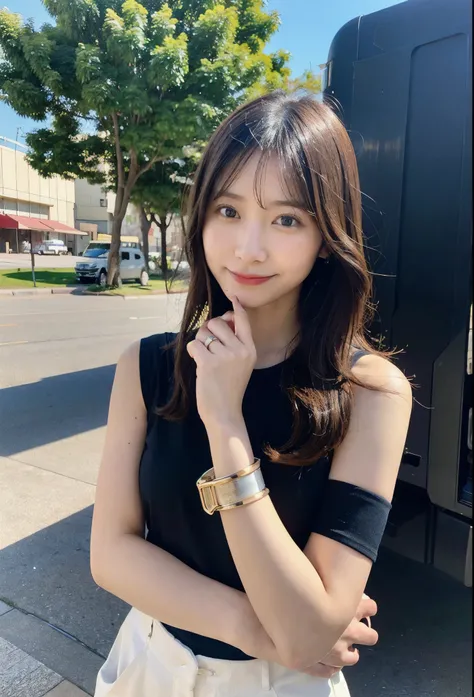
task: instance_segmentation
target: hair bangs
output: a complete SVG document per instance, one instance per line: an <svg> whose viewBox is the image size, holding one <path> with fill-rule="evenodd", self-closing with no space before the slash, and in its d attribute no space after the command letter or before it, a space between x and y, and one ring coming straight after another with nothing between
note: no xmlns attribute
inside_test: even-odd
<svg viewBox="0 0 474 697"><path fill-rule="evenodd" d="M257 153L259 157L255 172L253 189L255 198L261 208L265 208L265 203L262 195L267 166L273 157L277 158L279 165L279 173L282 189L289 200L313 217L318 219L318 206L315 201L314 174L309 167L306 154L297 134L288 129L283 121L273 133L273 138L258 139L257 133L245 126L249 136L244 138L233 135L226 149L221 153L220 162L221 174L215 183L212 200L225 194L231 187L249 161Z"/></svg>

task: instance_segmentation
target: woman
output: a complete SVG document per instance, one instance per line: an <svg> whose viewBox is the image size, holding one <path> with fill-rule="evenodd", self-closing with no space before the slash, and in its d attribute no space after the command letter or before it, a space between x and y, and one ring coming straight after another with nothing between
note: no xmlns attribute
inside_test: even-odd
<svg viewBox="0 0 474 697"><path fill-rule="evenodd" d="M192 276L179 334L152 336L130 347L118 361L92 527L91 566L95 582L133 606L97 679L96 697L118 695L134 697L258 697L270 694L279 697L346 697L349 693L339 667L357 662L353 643L376 643L377 634L358 620L375 612L374 604L362 596L384 530L406 436L411 408L411 389L404 375L366 340L363 328L369 316L370 279L363 253L360 194L356 160L347 132L330 108L307 96L298 98L275 92L242 106L222 123L207 145L189 195L187 250Z"/></svg>

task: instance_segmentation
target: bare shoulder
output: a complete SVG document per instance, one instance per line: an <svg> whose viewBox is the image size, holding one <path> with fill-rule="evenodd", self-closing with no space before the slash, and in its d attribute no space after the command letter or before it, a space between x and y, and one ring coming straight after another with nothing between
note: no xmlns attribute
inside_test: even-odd
<svg viewBox="0 0 474 697"><path fill-rule="evenodd" d="M138 340L129 345L122 353L118 360L116 368L113 392L127 392L130 398L131 393L141 397L140 380L140 341Z"/></svg>
<svg viewBox="0 0 474 697"><path fill-rule="evenodd" d="M354 396L348 429L343 441L336 450L331 468L331 477L357 485L383 497L391 501L407 435L412 406L411 385L400 370L391 362L376 354L364 354L353 366L353 374L365 387L354 384L353 391Z"/></svg>
<svg viewBox="0 0 474 697"><path fill-rule="evenodd" d="M117 364L127 368L138 368L139 363L139 359L141 340L137 340L127 346L120 356Z"/></svg>
<svg viewBox="0 0 474 697"><path fill-rule="evenodd" d="M366 353L357 360L353 366L352 371L355 377L368 387L366 388L355 386L355 393L364 392L367 397L371 394L383 393L400 397L411 401L412 393L412 389L409 381L399 368L390 361L382 356L376 354Z"/></svg>

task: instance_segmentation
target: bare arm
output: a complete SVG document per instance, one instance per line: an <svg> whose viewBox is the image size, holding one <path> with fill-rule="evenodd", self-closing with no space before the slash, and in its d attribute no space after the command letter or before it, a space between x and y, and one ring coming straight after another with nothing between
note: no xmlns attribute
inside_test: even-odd
<svg viewBox="0 0 474 697"><path fill-rule="evenodd" d="M146 412L141 392L139 374L139 343L135 343L125 352L119 361L112 391L105 443L99 474L93 519L91 543L91 572L97 584L136 608L164 623L234 645L246 652L252 651L257 644L261 650L270 654L276 650L261 626L245 594L199 574L166 552L144 539L144 518L138 490L138 469L146 431Z"/></svg>
<svg viewBox="0 0 474 697"><path fill-rule="evenodd" d="M371 570L371 561L349 547L319 535L312 534L304 553L296 545L282 523L269 496L247 506L220 512L233 558L252 607L286 664L301 670L323 659L342 634L354 615ZM357 373L375 387L385 387L395 394L356 387L354 405L348 434L334 456L331 477L355 484L391 500L405 441L411 408L411 390L408 382L400 371L384 359L368 355L360 360ZM187 348L197 363L198 402L207 430L216 477L222 477L240 470L253 461L253 455L239 400L251 369L254 353L250 327L244 310L235 304L236 337L221 318L209 320L208 328L221 341L209 351L198 338Z"/></svg>
<svg viewBox="0 0 474 697"><path fill-rule="evenodd" d="M323 536L312 534L304 554L296 545L284 527L269 496L249 506L221 512L228 543L248 597L260 620L287 664L301 670L322 659L336 642L353 617L367 582L372 564L370 560L348 547ZM400 390L396 395L356 388L356 395L349 433L334 458L331 477L358 485L391 500L406 436L411 401L409 387L401 373L384 361L381 379L389 389ZM225 476L249 464L253 457L245 425L241 423L222 424L208 430L216 476Z"/></svg>

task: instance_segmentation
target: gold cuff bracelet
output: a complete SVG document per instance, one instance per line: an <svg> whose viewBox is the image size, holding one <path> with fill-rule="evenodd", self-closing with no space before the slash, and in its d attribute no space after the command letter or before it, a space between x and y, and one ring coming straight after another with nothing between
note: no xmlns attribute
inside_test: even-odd
<svg viewBox="0 0 474 697"><path fill-rule="evenodd" d="M227 510L250 504L268 495L269 491L265 486L260 466L260 460L256 457L252 464L231 475L216 478L214 468L207 470L196 483L200 495L202 506L205 512L211 515L218 510Z"/></svg>

